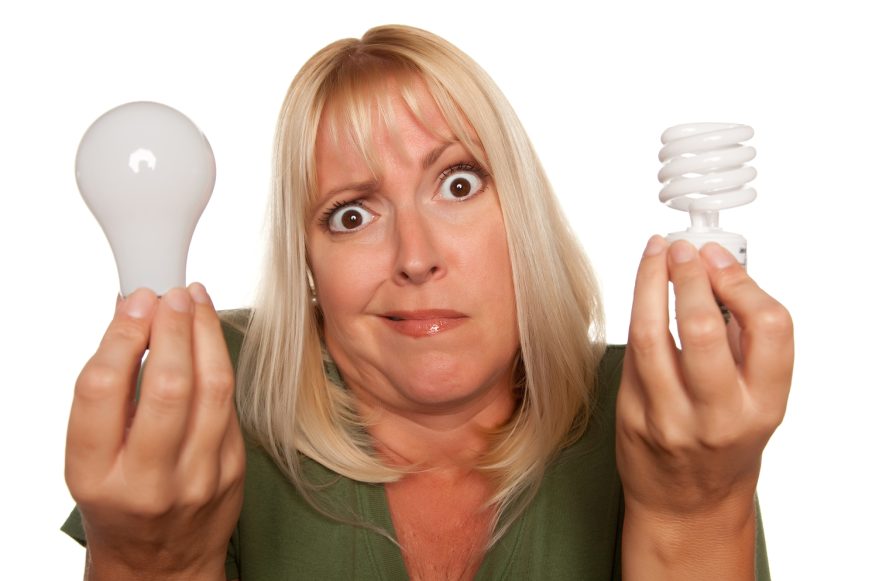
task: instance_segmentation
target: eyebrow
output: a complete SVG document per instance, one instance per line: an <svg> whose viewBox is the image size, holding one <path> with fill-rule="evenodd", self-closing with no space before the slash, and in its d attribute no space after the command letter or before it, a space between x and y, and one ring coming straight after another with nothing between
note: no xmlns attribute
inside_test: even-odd
<svg viewBox="0 0 872 581"><path fill-rule="evenodd" d="M421 166L424 170L428 169L439 159L446 149L455 143L458 143L455 141L448 141L435 148L423 158Z"/></svg>
<svg viewBox="0 0 872 581"><path fill-rule="evenodd" d="M339 193L345 191L353 191L363 195L370 193L378 188L380 180L376 179L347 184L331 189L323 198L325 201L330 199ZM421 168L425 170L433 166L447 149L458 141L448 141L436 147L421 159Z"/></svg>

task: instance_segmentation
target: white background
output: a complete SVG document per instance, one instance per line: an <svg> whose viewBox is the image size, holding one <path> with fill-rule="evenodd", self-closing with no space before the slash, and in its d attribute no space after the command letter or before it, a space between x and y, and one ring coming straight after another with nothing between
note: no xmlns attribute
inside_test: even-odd
<svg viewBox="0 0 872 581"><path fill-rule="evenodd" d="M209 137L218 162L218 184L191 246L187 277L206 283L219 309L249 304L257 278L274 121L288 83L306 58L331 40L360 35L372 25L395 22L428 28L460 46L489 71L517 109L600 276L607 306L609 340L624 342L636 264L649 234L683 229L687 217L658 203L659 134L671 124L704 120L743 122L755 127L758 201L722 215L721 224L748 237L751 274L794 313L797 345L796 373L787 419L766 450L760 488L773 574L778 579L872 579L868 566L870 506L869 432L870 418L868 265L872 115L870 19L856 2L674 2L570 4L539 0L524 3L426 2L161 2L146 2L33 2L0 8L0 302L4 311L0 350L3 372L0 420L3 578L80 579L84 551L57 530L72 504L63 481L64 432L75 376L96 345L113 309L118 280L109 247L76 190L73 165L78 140L91 122L109 108L133 100L160 100L188 114Z"/></svg>

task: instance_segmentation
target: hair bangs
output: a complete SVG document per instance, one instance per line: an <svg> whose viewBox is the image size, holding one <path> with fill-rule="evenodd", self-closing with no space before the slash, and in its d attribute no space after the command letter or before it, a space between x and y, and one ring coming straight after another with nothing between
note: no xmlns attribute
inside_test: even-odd
<svg viewBox="0 0 872 581"><path fill-rule="evenodd" d="M442 85L425 78L412 63L380 58L367 54L355 53L334 69L329 82L324 83L321 98L322 107L318 137L329 140L334 147L347 142L364 161L373 176L380 176L382 167L376 135L385 128L392 144L399 149L403 148L403 138L394 130L398 104L404 107L427 132L445 143L460 142L484 169L489 172L489 162L476 132L462 108ZM425 104L420 101L430 99L449 130L440 129L428 118ZM318 195L317 174L315 169L308 200L309 208L315 207ZM387 84L394 90L384 90Z"/></svg>

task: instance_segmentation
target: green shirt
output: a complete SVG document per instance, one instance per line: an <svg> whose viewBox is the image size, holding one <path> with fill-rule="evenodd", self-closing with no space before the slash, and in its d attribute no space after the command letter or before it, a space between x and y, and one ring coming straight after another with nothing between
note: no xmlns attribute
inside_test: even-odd
<svg viewBox="0 0 872 581"><path fill-rule="evenodd" d="M485 557L476 580L595 580L620 579L620 551L623 510L622 490L615 462L615 405L624 352L623 347L609 347L600 364L596 403L588 429L583 436L556 456L549 466L536 497ZM247 443L247 466L243 509L230 543L226 566L227 578L245 581L300 580L408 580L400 549L380 532L358 525L338 522L321 514L306 502L262 449ZM330 503L349 508L359 519L395 536L383 486L358 482L336 475L311 460L305 460L305 467L318 482L335 481L325 492ZM769 580L765 543L758 512L757 579ZM74 510L62 529L84 545L85 539L78 512ZM225 327L229 347L235 362L242 336Z"/></svg>

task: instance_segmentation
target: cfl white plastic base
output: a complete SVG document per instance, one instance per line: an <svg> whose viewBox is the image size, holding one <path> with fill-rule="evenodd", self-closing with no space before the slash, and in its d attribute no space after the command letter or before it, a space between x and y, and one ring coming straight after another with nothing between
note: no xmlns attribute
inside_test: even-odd
<svg viewBox="0 0 872 581"><path fill-rule="evenodd" d="M703 232L697 232L689 229L684 231L671 233L667 235L666 240L671 243L677 240L685 240L692 244L698 249L710 242L714 242L722 246L731 253L742 266L746 268L747 262L747 242L745 238L738 234L717 230L711 230Z"/></svg>

